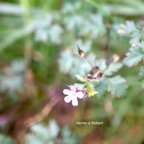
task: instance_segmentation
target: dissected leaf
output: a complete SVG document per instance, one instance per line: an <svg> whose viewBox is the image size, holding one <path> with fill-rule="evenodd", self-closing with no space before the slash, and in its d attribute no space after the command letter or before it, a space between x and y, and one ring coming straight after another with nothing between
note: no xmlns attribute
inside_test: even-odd
<svg viewBox="0 0 144 144"><path fill-rule="evenodd" d="M114 76L116 77L108 78L108 83L107 90L113 94L114 95L121 96L125 94L126 90L128 87L125 79L120 76Z"/></svg>
<svg viewBox="0 0 144 144"><path fill-rule="evenodd" d="M143 59L144 61L144 51L142 49L138 48L131 48L129 52L127 54L126 58L124 59L124 63L128 66L130 67L135 65L142 61Z"/></svg>
<svg viewBox="0 0 144 144"><path fill-rule="evenodd" d="M137 30L135 25L133 21L127 21L126 24L126 28L125 29L127 33L131 33L136 31Z"/></svg>
<svg viewBox="0 0 144 144"><path fill-rule="evenodd" d="M74 60L71 53L70 53L68 49L66 52L65 50L62 54L61 52L61 57L59 61L59 65L60 69L63 73L67 73L71 70Z"/></svg>
<svg viewBox="0 0 144 144"><path fill-rule="evenodd" d="M111 63L108 68L108 69L105 70L105 75L110 76L114 73L116 72L123 66L122 63L118 63L120 62L116 63Z"/></svg>
<svg viewBox="0 0 144 144"><path fill-rule="evenodd" d="M107 79L101 79L100 81L95 84L95 88L98 92L99 97L100 96L104 94L106 92L107 88Z"/></svg>

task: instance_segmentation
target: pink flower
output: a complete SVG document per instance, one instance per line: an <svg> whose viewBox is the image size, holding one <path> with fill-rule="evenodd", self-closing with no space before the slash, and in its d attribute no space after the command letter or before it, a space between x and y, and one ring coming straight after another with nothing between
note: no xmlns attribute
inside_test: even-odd
<svg viewBox="0 0 144 144"><path fill-rule="evenodd" d="M77 98L78 98L82 99L84 96L84 95L81 90L77 89L75 86L71 85L70 87L69 85L70 90L68 89L64 89L63 92L66 96L67 95L64 99L65 102L68 103L71 101L72 101L72 105L74 106L78 106L78 102Z"/></svg>

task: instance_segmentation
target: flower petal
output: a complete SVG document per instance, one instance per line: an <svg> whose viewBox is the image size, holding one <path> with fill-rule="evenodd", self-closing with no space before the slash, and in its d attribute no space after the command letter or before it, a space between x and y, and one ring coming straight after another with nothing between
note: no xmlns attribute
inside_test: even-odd
<svg viewBox="0 0 144 144"><path fill-rule="evenodd" d="M63 92L65 95L71 95L73 93L68 89L64 89Z"/></svg>
<svg viewBox="0 0 144 144"><path fill-rule="evenodd" d="M73 97L72 102L73 107L74 106L78 106L78 101L76 97Z"/></svg>
<svg viewBox="0 0 144 144"><path fill-rule="evenodd" d="M72 100L72 97L70 96L66 96L64 99L65 102L68 103Z"/></svg>
<svg viewBox="0 0 144 144"><path fill-rule="evenodd" d="M84 95L82 92L77 92L76 94L76 98L77 97L81 99L85 96Z"/></svg>
<svg viewBox="0 0 144 144"><path fill-rule="evenodd" d="M76 87L72 85L71 84L70 88L73 93L77 92L76 91Z"/></svg>

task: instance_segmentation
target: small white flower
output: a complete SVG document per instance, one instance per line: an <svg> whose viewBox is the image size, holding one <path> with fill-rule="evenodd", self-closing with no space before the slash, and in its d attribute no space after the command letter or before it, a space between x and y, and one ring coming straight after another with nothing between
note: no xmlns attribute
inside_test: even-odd
<svg viewBox="0 0 144 144"><path fill-rule="evenodd" d="M71 101L72 101L72 105L74 106L78 106L78 102L77 98L83 99L82 98L84 97L84 93L83 95L82 91L78 90L75 86L70 86L70 90L68 89L64 89L63 92L66 96L67 95L64 99L65 102L68 103Z"/></svg>

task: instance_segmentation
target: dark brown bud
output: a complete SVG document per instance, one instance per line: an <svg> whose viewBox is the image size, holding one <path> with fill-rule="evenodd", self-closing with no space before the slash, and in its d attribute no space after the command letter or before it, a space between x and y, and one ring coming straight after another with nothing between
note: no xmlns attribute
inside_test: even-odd
<svg viewBox="0 0 144 144"><path fill-rule="evenodd" d="M102 72L98 72L97 77L99 78L103 76L103 73Z"/></svg>
<svg viewBox="0 0 144 144"><path fill-rule="evenodd" d="M77 44L78 48L78 54L80 57L84 57L85 55L84 51L81 50Z"/></svg>
<svg viewBox="0 0 144 144"><path fill-rule="evenodd" d="M89 80L93 80L94 78L95 77L89 74L87 76L88 81Z"/></svg>
<svg viewBox="0 0 144 144"><path fill-rule="evenodd" d="M101 78L103 75L104 74L100 71L96 73L94 77L97 78Z"/></svg>

